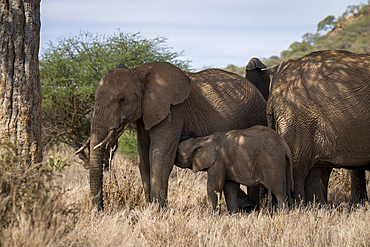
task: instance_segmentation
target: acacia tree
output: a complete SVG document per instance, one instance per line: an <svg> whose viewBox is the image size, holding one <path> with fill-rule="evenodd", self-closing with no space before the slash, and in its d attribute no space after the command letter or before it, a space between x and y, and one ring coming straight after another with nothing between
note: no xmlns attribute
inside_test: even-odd
<svg viewBox="0 0 370 247"><path fill-rule="evenodd" d="M1 138L8 138L17 145L19 154L23 157L26 162L31 162L36 163L42 161L41 134L41 104L42 98L39 71L39 61L38 57L40 34L40 0L1 0L0 9L0 43L1 47L0 52L0 70L1 74L0 85L0 134Z"/></svg>
<svg viewBox="0 0 370 247"><path fill-rule="evenodd" d="M325 19L318 23L317 28L317 32L319 32L323 30L332 29L335 27L335 17L332 15L330 15L325 18Z"/></svg>
<svg viewBox="0 0 370 247"><path fill-rule="evenodd" d="M95 99L94 94L99 81L107 70L116 68L118 64L124 63L129 68L145 63L157 61L167 61L187 71L190 62L176 59L183 53L172 52L165 44L166 39L161 37L149 40L141 37L139 33L129 34L119 31L113 35L108 37L87 32L69 38L61 37L56 45L49 41L47 49L42 51L40 62L40 69L43 98L43 141L46 146L56 143L65 143L77 149L83 145L90 135L90 121ZM79 157L88 165L88 154L82 152Z"/></svg>

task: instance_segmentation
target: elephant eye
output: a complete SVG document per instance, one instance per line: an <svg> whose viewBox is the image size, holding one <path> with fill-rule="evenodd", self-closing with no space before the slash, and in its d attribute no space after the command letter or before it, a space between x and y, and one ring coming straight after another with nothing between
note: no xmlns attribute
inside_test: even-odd
<svg viewBox="0 0 370 247"><path fill-rule="evenodd" d="M118 99L118 103L121 104L125 101L125 97L121 97Z"/></svg>
<svg viewBox="0 0 370 247"><path fill-rule="evenodd" d="M195 148L191 154L191 158L193 158L196 153L197 152L199 148L196 148L196 150Z"/></svg>

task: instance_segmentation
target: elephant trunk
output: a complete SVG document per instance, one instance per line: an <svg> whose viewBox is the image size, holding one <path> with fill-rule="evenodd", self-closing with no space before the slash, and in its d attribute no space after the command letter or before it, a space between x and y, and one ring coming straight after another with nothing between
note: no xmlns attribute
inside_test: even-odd
<svg viewBox="0 0 370 247"><path fill-rule="evenodd" d="M99 210L103 210L103 192L102 188L103 184L103 168L104 160L105 148L95 149L93 148L97 145L106 137L107 133L107 128L104 124L104 118L100 116L95 116L95 113L92 120L91 128L90 143L90 187L92 202L93 207L97 207Z"/></svg>

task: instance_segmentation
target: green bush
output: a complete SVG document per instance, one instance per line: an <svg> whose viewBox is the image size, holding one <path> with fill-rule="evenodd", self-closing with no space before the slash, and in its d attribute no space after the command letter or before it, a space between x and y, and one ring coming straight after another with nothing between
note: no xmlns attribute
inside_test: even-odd
<svg viewBox="0 0 370 247"><path fill-rule="evenodd" d="M224 70L234 73L238 74L244 77L245 75L245 67L240 67L240 68L232 64L230 64L225 68L224 69Z"/></svg>
<svg viewBox="0 0 370 247"><path fill-rule="evenodd" d="M136 160L137 158L137 135L135 130L133 129L129 129L125 131L119 139L118 142L118 152L123 154L125 157L126 158L132 161Z"/></svg>

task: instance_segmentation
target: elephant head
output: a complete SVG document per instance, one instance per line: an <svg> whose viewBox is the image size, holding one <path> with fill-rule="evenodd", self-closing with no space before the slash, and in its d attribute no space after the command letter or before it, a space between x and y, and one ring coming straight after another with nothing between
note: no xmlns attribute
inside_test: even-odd
<svg viewBox="0 0 370 247"><path fill-rule="evenodd" d="M267 101L269 94L269 92L273 84L276 80L281 70L281 65L278 65L274 67L267 69L266 65L261 62L258 58L252 58L248 63L246 66L246 79L247 79L259 89L266 101Z"/></svg>
<svg viewBox="0 0 370 247"><path fill-rule="evenodd" d="M176 158L175 165L184 168L192 168L193 172L196 173L203 170L210 168L214 164L216 160L218 155L218 151L214 141L208 137L201 137L199 138L191 138L180 143L179 145L178 152Z"/></svg>
<svg viewBox="0 0 370 247"><path fill-rule="evenodd" d="M90 144L90 137L83 145L81 148L76 151L75 155L79 155L79 157L84 163L84 167L85 169L89 169L90 167L90 162L88 153L85 152L85 150ZM118 145L117 141L110 146L114 147L110 149L105 148L104 163L104 167L106 170L109 166L109 159L113 158L113 156L115 152ZM120 64L116 66L116 70L117 69L121 68L128 69L128 67L123 63Z"/></svg>
<svg viewBox="0 0 370 247"><path fill-rule="evenodd" d="M129 123L142 119L146 130L148 130L159 123L170 114L170 106L181 103L189 96L191 89L190 80L186 74L178 68L166 62L156 62L146 64L130 69L121 68L110 70L105 73L98 86L95 93L95 104L91 124L90 147L90 186L93 205L101 209L103 208L102 190L104 154L106 149L114 146L118 138L123 132Z"/></svg>

